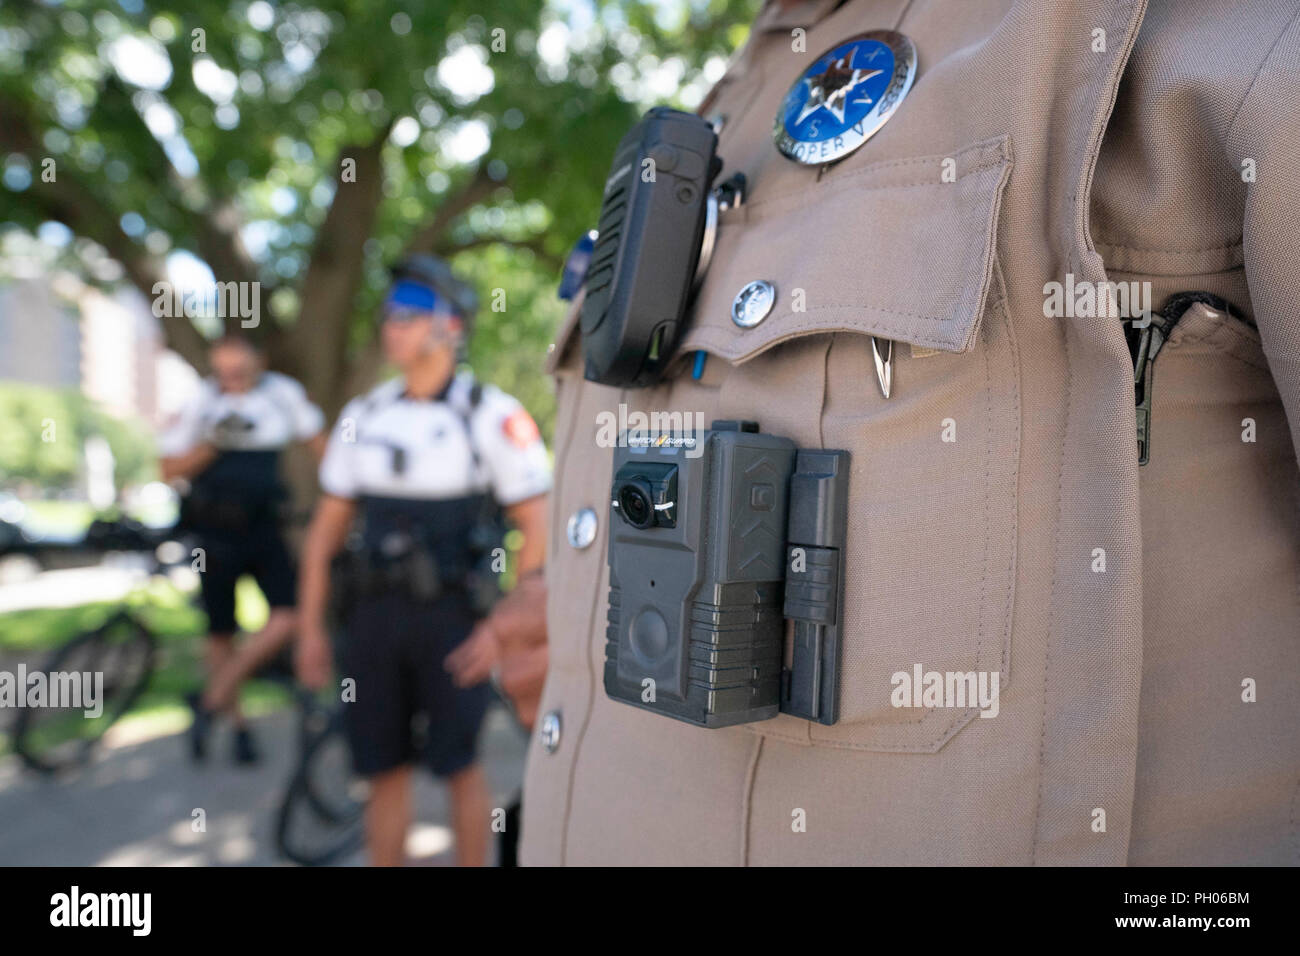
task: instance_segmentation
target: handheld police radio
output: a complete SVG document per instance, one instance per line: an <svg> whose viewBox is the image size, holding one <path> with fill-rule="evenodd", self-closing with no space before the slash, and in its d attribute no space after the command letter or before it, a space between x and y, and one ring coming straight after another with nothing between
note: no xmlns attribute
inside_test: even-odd
<svg viewBox="0 0 1300 956"><path fill-rule="evenodd" d="M609 539L610 579L604 686L610 698L707 728L768 719L782 712L830 725L837 722L849 463L847 450L798 449L790 439L762 433L753 422L717 421L703 434L628 434L615 451ZM791 655L786 662L783 647L787 619L792 621Z"/></svg>
<svg viewBox="0 0 1300 956"><path fill-rule="evenodd" d="M620 141L604 191L597 236L586 278L586 295L580 314L586 380L608 385L630 388L654 384L674 350L701 257L706 221L715 201L709 189L722 164L716 153L717 135L708 121L692 114L661 107L650 110Z"/></svg>

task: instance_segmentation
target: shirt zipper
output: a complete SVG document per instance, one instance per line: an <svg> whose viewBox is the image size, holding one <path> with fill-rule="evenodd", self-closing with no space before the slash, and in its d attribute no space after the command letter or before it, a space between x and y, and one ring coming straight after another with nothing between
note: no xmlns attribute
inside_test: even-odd
<svg viewBox="0 0 1300 956"><path fill-rule="evenodd" d="M1154 366L1155 360L1175 326L1194 304L1201 303L1235 317L1240 317L1238 312L1222 298L1206 292L1182 292L1171 296L1160 311L1153 311L1132 322L1125 333L1134 362L1134 375L1136 410L1136 432L1139 466L1146 465L1149 460Z"/></svg>

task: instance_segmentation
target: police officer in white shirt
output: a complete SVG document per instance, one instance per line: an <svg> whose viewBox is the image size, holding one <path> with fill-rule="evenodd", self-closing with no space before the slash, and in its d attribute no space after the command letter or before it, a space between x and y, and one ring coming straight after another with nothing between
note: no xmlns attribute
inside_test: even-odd
<svg viewBox="0 0 1300 956"><path fill-rule="evenodd" d="M329 588L346 586L351 596L344 612L339 677L355 681L355 699L345 703L344 713L356 770L370 780L366 827L369 855L375 865L400 865L410 817L411 765L418 759L449 784L458 864L485 864L489 838L489 793L476 754L476 737L491 695L484 680L499 655L490 621L484 623L467 584L481 558L474 541L496 505L524 538L515 569L521 581L541 573L545 550L545 499L551 483L548 457L535 423L517 400L455 368L476 304L476 296L441 260L418 255L400 265L384 309L382 340L386 357L402 374L346 405L331 436L319 476L323 493L304 543L300 576L301 612L298 669L307 686L323 686L331 667L331 646L323 622ZM331 582L330 568L356 518L362 557ZM418 714L427 717L427 731L418 742L411 726Z"/></svg>
<svg viewBox="0 0 1300 956"><path fill-rule="evenodd" d="M324 448L324 416L295 379L265 369L264 357L249 339L230 335L215 342L209 353L212 377L204 381L197 396L159 438L163 479L189 484L182 498L181 526L195 535L205 560L200 576L203 603L208 614L210 635L207 647L208 682L203 694L190 697L194 716L190 732L191 757L202 760L213 713L230 712L236 725L234 756L238 763L256 762L256 747L238 709L238 689L243 680L289 643L296 625L295 572L278 523L287 492L279 474L281 451L294 442L306 442L319 458ZM244 573L253 575L271 608L265 628L235 647L235 586Z"/></svg>

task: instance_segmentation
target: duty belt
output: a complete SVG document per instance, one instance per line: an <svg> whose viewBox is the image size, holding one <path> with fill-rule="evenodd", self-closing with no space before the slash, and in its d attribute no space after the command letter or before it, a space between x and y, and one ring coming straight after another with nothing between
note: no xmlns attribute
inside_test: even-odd
<svg viewBox="0 0 1300 956"><path fill-rule="evenodd" d="M421 603L434 602L446 589L436 558L427 549L414 549L392 557L370 549L359 549L346 552L338 570L342 577L342 589L351 600L372 598L384 595L399 594Z"/></svg>

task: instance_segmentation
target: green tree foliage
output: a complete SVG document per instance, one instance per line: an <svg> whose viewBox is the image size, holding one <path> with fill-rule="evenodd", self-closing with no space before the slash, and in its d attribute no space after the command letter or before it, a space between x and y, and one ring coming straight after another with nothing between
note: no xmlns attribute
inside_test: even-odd
<svg viewBox="0 0 1300 956"><path fill-rule="evenodd" d="M125 422L103 412L76 390L7 383L0 385L0 487L14 486L19 482L28 481L50 489L74 488L83 477L83 452L86 440L93 435L102 436L108 443L115 458L115 480L118 487L148 480L155 476L153 445L151 439L138 424Z"/></svg>
<svg viewBox="0 0 1300 956"><path fill-rule="evenodd" d="M446 0L418 5L351 0L292 1L7 0L0 8L0 157L4 164L2 220L26 230L53 218L121 264L123 276L152 298L167 255L183 249L207 263L219 281L259 281L263 291L262 335L276 367L299 377L331 412L380 372L372 325L390 265L407 251L427 250L451 257L477 282L485 307L473 351L483 377L518 392L547 428L550 408L539 366L561 310L552 293L563 258L576 237L594 224L609 158L619 137L647 105L664 101L690 105L708 88L705 79L742 39L759 0L555 0ZM163 320L169 344L202 369L204 335L184 316ZM489 311L494 289L506 290L506 311ZM355 163L355 182L342 173Z"/></svg>

